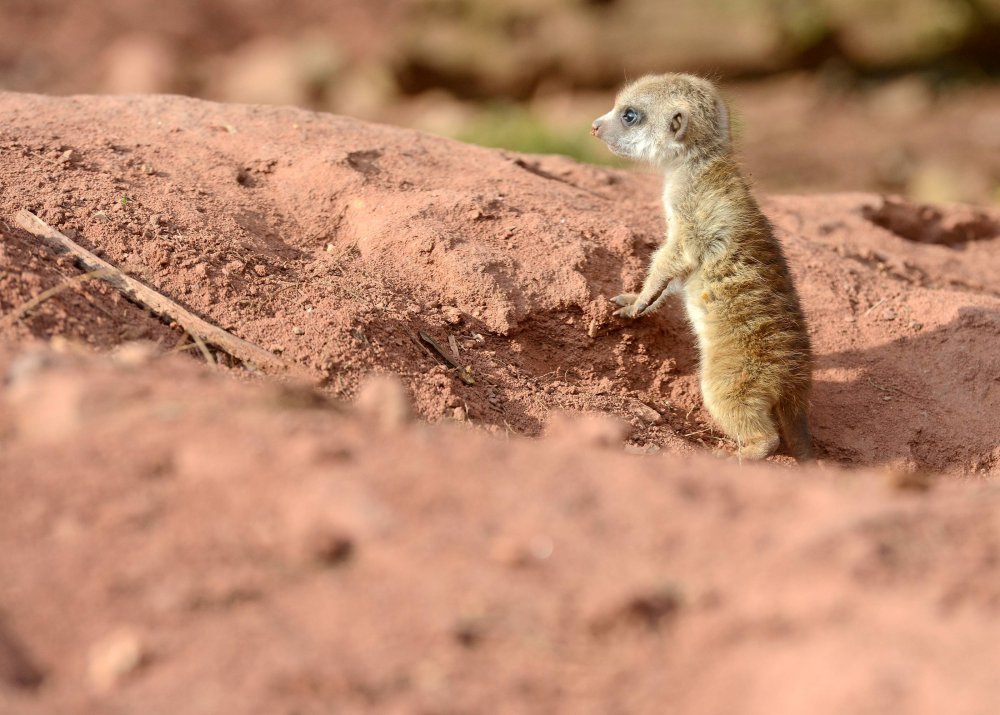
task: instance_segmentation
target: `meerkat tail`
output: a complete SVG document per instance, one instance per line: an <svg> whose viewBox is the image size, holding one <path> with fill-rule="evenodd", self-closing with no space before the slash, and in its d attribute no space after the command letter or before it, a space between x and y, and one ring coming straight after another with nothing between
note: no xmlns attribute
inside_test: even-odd
<svg viewBox="0 0 1000 715"><path fill-rule="evenodd" d="M805 408L779 404L774 410L776 415L780 430L789 451L798 462L813 461L813 455L812 440Z"/></svg>

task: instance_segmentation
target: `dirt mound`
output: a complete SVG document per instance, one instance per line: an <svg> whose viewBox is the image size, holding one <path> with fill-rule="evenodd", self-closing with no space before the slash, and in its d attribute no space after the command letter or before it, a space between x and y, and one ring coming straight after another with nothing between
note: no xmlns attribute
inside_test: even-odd
<svg viewBox="0 0 1000 715"><path fill-rule="evenodd" d="M924 481L744 466L701 458L635 457L593 444L615 441L616 427L600 421L563 421L552 439L500 441L472 428L401 423L390 385L373 386L381 398L347 413L302 390L274 385L251 387L207 372L185 359L154 360L134 348L110 361L44 351L22 355L9 364L3 398L4 457L0 482L0 585L0 709L8 713L117 711L158 713L269 712L662 712L664 701L682 713L977 713L1000 696L991 663L998 654L996 622L1000 583L991 564L1000 545L995 488Z"/></svg>
<svg viewBox="0 0 1000 715"><path fill-rule="evenodd" d="M692 337L675 302L652 319L626 324L611 318L607 297L637 283L662 230L656 177L486 149L409 131L291 109L218 105L175 97L55 99L3 93L0 103L0 360L6 379L0 394L0 571L13 577L0 580L0 708L6 712L89 711L105 707L156 712L401 711L654 712L669 700L678 712L978 712L998 695L991 669L999 588L989 566L1000 543L991 488L953 477L1000 475L1000 292L995 213L958 207L922 207L870 194L767 198L763 205L785 245L810 322L818 365L811 421L824 468L800 471L711 460L704 449L725 444L701 409ZM93 281L76 283L21 314L28 300L80 273L8 222L22 207L212 322L299 365L316 385L279 384L216 353L211 370L176 352L194 354L184 333ZM422 332L470 368L464 376L445 366ZM838 471L832 465L891 467L892 478ZM932 229L974 240L918 240L930 214ZM371 372L398 376L366 384Z"/></svg>
<svg viewBox="0 0 1000 715"><path fill-rule="evenodd" d="M457 416L497 432L538 435L552 409L609 411L630 421L634 446L683 452L721 440L700 408L692 337L675 303L654 319L626 324L611 318L607 297L637 283L662 230L657 179L564 160L492 151L410 131L291 109L226 106L179 98L44 98L9 94L0 99L2 151L0 213L8 217L24 207L216 324L304 366L335 396L352 399L360 376L375 369L400 374L421 415L432 421ZM992 237L951 246L915 243L884 229L885 200L868 194L821 197L773 197L764 204L788 250L814 334L817 387L812 417L820 454L845 464L864 465L900 459L915 467L975 474L996 468L999 357L997 353L1000 260ZM5 331L17 337L67 335L110 349L124 338L151 338L171 347L185 337L105 291L88 287L50 301ZM31 246L33 239L9 226L5 231L3 308L10 309L74 271ZM475 385L464 385L418 337L422 330L446 346L453 337L460 362L471 367ZM996 228L996 216L981 210L978 228Z"/></svg>

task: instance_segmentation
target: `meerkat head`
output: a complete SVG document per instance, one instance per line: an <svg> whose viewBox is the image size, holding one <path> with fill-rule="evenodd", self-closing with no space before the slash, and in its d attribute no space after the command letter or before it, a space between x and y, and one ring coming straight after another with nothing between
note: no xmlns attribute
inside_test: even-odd
<svg viewBox="0 0 1000 715"><path fill-rule="evenodd" d="M725 103L712 83L699 77L683 74L648 75L629 84L619 92L613 109L595 120L592 125L592 134L603 140L614 154L664 167L687 155L701 155L729 149L731 141L728 112Z"/></svg>

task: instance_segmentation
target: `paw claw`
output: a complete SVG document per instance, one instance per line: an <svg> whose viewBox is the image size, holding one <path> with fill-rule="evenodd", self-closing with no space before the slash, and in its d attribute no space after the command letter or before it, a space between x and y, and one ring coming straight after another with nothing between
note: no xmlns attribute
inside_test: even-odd
<svg viewBox="0 0 1000 715"><path fill-rule="evenodd" d="M623 293L611 298L611 302L624 307L631 306L636 300L639 294L631 293Z"/></svg>
<svg viewBox="0 0 1000 715"><path fill-rule="evenodd" d="M625 306L614 312L614 315L622 318L633 319L640 316L645 306L640 303L633 303L633 304Z"/></svg>

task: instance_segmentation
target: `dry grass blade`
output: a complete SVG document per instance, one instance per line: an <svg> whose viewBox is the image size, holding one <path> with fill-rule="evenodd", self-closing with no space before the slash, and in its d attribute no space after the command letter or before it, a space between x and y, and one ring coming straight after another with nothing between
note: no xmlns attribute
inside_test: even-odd
<svg viewBox="0 0 1000 715"><path fill-rule="evenodd" d="M111 273L107 269L101 268L68 279L44 291L14 310L3 319L2 325L6 326L12 324L45 301L65 291L89 280L103 277Z"/></svg>

